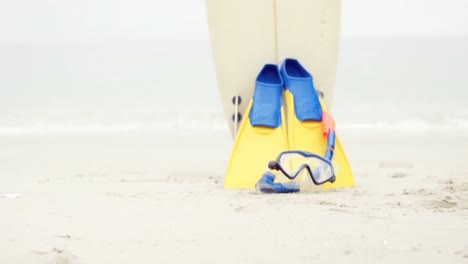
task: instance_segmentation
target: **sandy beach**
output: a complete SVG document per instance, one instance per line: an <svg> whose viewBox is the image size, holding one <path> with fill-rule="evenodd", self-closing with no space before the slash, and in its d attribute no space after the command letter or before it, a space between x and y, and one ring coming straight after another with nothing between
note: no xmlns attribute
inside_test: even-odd
<svg viewBox="0 0 468 264"><path fill-rule="evenodd" d="M229 44L223 55L230 54L232 58L218 60L228 74L220 74L215 65L217 58L209 33L209 16L227 22L223 13L208 15L206 2L224 2L200 0L154 1L38 1L0 1L0 177L0 264L67 264L222 263L259 264L333 263L446 264L468 263L468 15L468 0L432 1L260 1L226 9L226 14L233 15L232 26L216 29L227 34L219 42ZM233 141L227 124L239 113L244 121L247 115L241 111L249 102L251 95L237 92L254 87L255 83L236 84L255 62L260 66L290 57L303 61L309 60L300 53L314 49L312 63L306 68L314 77L315 86L333 106L328 109L336 121L336 130L353 170L356 186L352 188L310 191L291 194L261 194L254 190L228 190L223 188L224 177ZM233 90L224 100L231 107L223 108L220 76ZM340 27L339 58L334 55L336 33ZM300 2L317 5L309 15ZM325 81L322 74L333 78L337 60L336 83ZM253 58L264 52L266 61L259 63ZM301 22L300 16L316 19L315 23ZM304 42L302 37L318 37ZM252 12L255 5L263 12ZM258 53L249 48L258 46Z"/></svg>
<svg viewBox="0 0 468 264"><path fill-rule="evenodd" d="M464 135L450 137L434 134L377 135L342 134L341 138L353 168L357 184L355 188L281 195L264 195L250 190L226 190L221 187L231 142L228 133L214 132L196 134L185 132L136 133L106 135L16 136L0 138L0 200L1 216L0 263L275 263L468 263L468 162L468 137Z"/></svg>

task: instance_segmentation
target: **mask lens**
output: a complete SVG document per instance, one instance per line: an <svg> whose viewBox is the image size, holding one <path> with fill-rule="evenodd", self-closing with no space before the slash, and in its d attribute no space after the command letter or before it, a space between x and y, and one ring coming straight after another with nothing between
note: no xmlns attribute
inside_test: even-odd
<svg viewBox="0 0 468 264"><path fill-rule="evenodd" d="M301 167L305 162L306 164L306 157L298 153L292 152L290 153L286 152L280 157L280 161L279 163L283 170L287 172L291 177L295 177L296 176L300 173Z"/></svg>
<svg viewBox="0 0 468 264"><path fill-rule="evenodd" d="M313 170L311 166L311 170L313 175L312 176L314 179L318 184L322 184L332 179L334 175L333 169L330 163L320 159L316 158L314 158L314 164L316 164L316 166Z"/></svg>
<svg viewBox="0 0 468 264"><path fill-rule="evenodd" d="M317 184L322 184L332 179L334 175L334 173L332 165L322 157L317 156L301 152L284 152L280 157L279 164L285 172L287 172L290 177L296 177L304 173L307 173L308 177L312 176ZM310 175L309 170L306 168L310 168L312 175Z"/></svg>

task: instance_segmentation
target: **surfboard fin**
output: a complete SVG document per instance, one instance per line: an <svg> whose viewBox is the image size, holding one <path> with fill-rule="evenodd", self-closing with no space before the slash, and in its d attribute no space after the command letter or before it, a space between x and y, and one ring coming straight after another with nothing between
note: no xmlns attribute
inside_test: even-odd
<svg viewBox="0 0 468 264"><path fill-rule="evenodd" d="M313 78L307 70L303 68L297 60L293 59L286 59L281 66L281 72L285 85L285 100L287 112L287 131L288 145L290 150L301 150L323 155L327 148L327 139L324 135L324 131L323 127L328 122L322 122L322 118L327 111L317 94L313 82ZM322 185L325 188L354 186L355 184L350 165L342 146L337 136L333 156L332 163L335 170L336 180L334 183L326 183Z"/></svg>
<svg viewBox="0 0 468 264"><path fill-rule="evenodd" d="M283 80L277 66L273 64L268 64L263 67L256 80L254 93L253 97L248 106L245 117L242 121L237 135L234 144L229 161L224 184L225 188L246 188L253 189L256 183L267 167L269 161L274 159L281 152L288 148L285 121L285 116L282 102L283 86Z"/></svg>

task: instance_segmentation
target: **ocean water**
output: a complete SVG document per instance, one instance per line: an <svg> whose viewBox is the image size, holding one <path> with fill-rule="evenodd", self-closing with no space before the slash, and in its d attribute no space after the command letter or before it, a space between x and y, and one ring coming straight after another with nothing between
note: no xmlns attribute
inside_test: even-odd
<svg viewBox="0 0 468 264"><path fill-rule="evenodd" d="M219 100L208 38L164 38L156 41L106 41L71 44L0 44L0 136L58 134L128 133L142 131L182 131L192 133L203 133L210 131L229 133ZM339 130L362 133L444 133L468 135L468 38L454 37L446 38L398 37L388 38L355 37L342 39L335 97L332 109Z"/></svg>

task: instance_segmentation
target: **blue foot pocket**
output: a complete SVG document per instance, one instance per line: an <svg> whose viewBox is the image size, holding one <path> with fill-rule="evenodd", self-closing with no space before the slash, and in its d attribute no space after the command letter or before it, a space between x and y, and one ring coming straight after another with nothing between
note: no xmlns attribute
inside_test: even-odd
<svg viewBox="0 0 468 264"><path fill-rule="evenodd" d="M281 183L274 183L275 177L273 174L269 172L265 172L255 186L257 190L263 193L291 193L298 192L300 191L300 187L299 183L293 181L289 182Z"/></svg>

